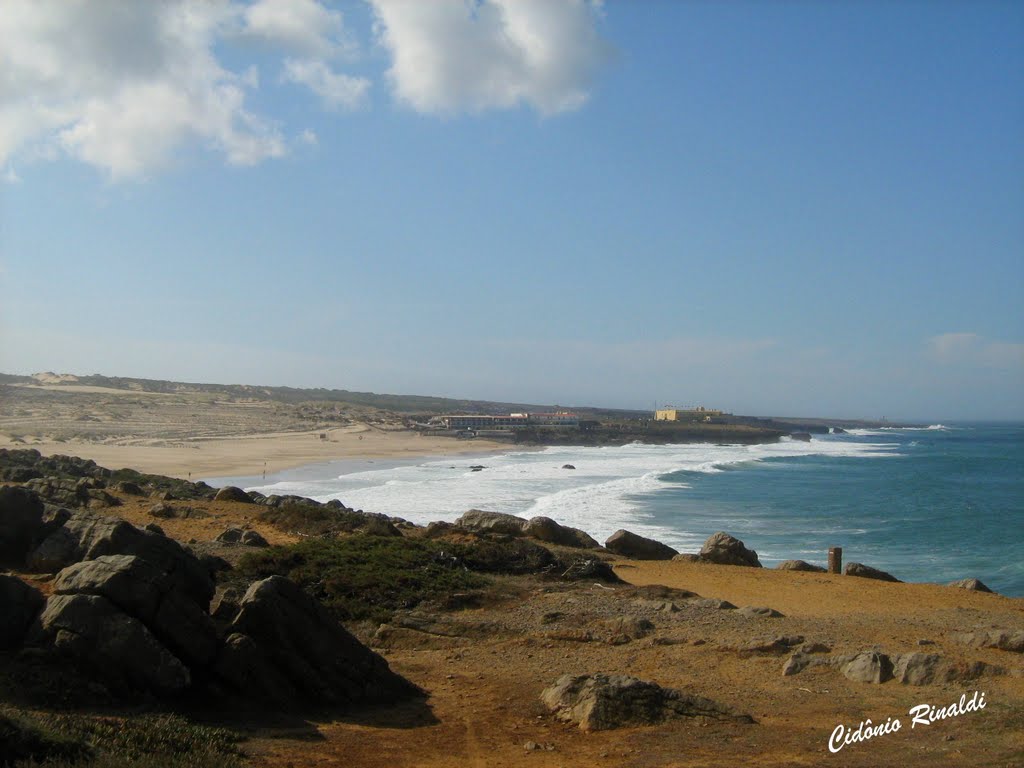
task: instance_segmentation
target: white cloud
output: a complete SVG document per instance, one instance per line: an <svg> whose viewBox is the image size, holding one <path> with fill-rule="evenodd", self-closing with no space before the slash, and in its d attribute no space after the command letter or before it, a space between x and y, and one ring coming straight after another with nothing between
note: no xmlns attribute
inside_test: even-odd
<svg viewBox="0 0 1024 768"><path fill-rule="evenodd" d="M338 11L328 9L315 0L259 0L243 10L243 36L262 40L312 58L322 59L352 51L357 47L345 29L343 15Z"/></svg>
<svg viewBox="0 0 1024 768"><path fill-rule="evenodd" d="M21 150L30 156L48 158L57 150L108 172L115 179L138 176L166 164L173 149L187 140L196 140L223 154L231 164L247 165L284 154L285 144L276 126L245 109L246 78L223 68L212 51L216 40L233 20L237 10L228 2L123 2L119 0L5 0L0 27L0 164Z"/></svg>
<svg viewBox="0 0 1024 768"><path fill-rule="evenodd" d="M309 146L316 146L319 140L317 134L313 131L309 129L304 129L298 139L303 143Z"/></svg>
<svg viewBox="0 0 1024 768"><path fill-rule="evenodd" d="M547 115L577 108L586 101L593 78L609 57L610 47L596 32L601 2L595 0L379 0L371 0L378 22L378 39L390 52L393 62L388 75L397 98L419 112L448 113L528 105Z"/></svg>
<svg viewBox="0 0 1024 768"><path fill-rule="evenodd" d="M9 184L16 184L20 182L21 178L12 167L8 167L5 171L3 177L5 182Z"/></svg>
<svg viewBox="0 0 1024 768"><path fill-rule="evenodd" d="M306 59L301 60L287 59L284 64L283 80L307 86L320 97L325 107L331 109L346 108L351 109L361 105L371 84L368 79L335 73L322 61Z"/></svg>
<svg viewBox="0 0 1024 768"><path fill-rule="evenodd" d="M932 337L926 341L926 351L929 357L939 363L950 365L963 364L993 368L1024 368L1024 344L991 340L975 333L963 332L942 334Z"/></svg>

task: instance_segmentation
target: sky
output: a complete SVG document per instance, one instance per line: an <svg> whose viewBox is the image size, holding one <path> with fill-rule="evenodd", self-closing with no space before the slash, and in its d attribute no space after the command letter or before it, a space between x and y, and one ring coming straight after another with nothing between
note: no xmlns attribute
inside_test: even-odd
<svg viewBox="0 0 1024 768"><path fill-rule="evenodd" d="M703 404L736 413L929 420L1024 419L1024 4L1017 2L697 2L642 0L291 0L221 1L0 0L0 372L25 374L41 371L436 395L546 404L642 408Z"/></svg>

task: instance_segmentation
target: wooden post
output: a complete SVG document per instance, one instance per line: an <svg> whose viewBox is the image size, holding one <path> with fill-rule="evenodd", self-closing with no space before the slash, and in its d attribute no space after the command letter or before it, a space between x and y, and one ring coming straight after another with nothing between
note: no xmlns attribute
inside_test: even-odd
<svg viewBox="0 0 1024 768"><path fill-rule="evenodd" d="M838 574L842 572L842 553L843 551L841 547L831 547L828 552L828 572Z"/></svg>

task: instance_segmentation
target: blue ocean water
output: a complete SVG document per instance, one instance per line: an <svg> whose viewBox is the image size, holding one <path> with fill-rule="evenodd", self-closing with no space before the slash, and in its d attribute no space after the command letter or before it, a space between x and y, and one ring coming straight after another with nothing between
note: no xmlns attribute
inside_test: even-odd
<svg viewBox="0 0 1024 768"><path fill-rule="evenodd" d="M295 493L325 501L336 497L349 506L401 517L418 523L454 519L472 507L528 516L543 515L583 529L602 540L620 527L657 538L683 551L695 552L714 531L726 530L757 551L765 567L793 557L824 564L829 546L843 546L845 562L857 561L889 571L902 580L945 582L974 575L1002 594L1024 597L1024 424L959 424L915 429L853 430L847 434L814 436L810 443L790 440L755 446L693 444L660 446L634 444L618 447L556 447L497 455L436 459L400 463L324 464L245 483L246 487L264 493ZM482 472L469 469L475 463L487 466Z"/></svg>

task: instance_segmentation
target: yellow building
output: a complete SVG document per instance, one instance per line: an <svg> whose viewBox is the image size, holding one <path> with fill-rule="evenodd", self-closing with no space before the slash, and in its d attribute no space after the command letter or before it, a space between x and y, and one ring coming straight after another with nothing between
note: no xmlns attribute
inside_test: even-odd
<svg viewBox="0 0 1024 768"><path fill-rule="evenodd" d="M655 420L662 421L706 421L714 417L723 415L722 411L715 409L709 409L702 406L688 408L672 408L660 409L655 411Z"/></svg>

